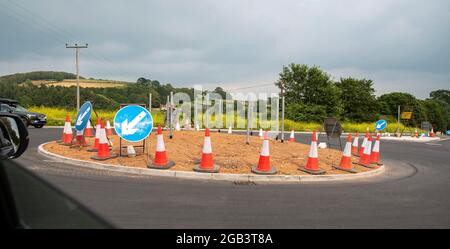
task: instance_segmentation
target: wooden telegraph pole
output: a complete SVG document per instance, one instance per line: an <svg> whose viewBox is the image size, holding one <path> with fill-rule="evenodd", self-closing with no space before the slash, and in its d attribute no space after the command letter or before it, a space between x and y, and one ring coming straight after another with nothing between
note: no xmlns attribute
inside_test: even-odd
<svg viewBox="0 0 450 249"><path fill-rule="evenodd" d="M75 43L75 45L71 46L69 46L66 42L66 48L74 48L76 52L76 73L77 91L77 111L79 111L80 105L80 98L79 81L79 49L82 48L87 48L88 46L87 42L86 44L82 46Z"/></svg>

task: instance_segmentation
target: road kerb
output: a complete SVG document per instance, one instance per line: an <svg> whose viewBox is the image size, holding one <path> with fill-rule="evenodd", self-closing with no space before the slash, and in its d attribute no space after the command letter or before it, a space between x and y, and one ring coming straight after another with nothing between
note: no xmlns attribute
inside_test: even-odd
<svg viewBox="0 0 450 249"><path fill-rule="evenodd" d="M382 166L377 169L369 171L353 174L318 175L265 175L243 174L211 173L204 173L184 171L163 170L144 168L140 168L109 164L87 161L65 157L45 150L44 146L49 143L45 143L38 146L38 153L59 162L65 163L82 167L124 173L153 176L172 177L185 179L212 180L238 182L283 183L317 182L342 181L346 181L372 177L381 174L385 171L385 166Z"/></svg>

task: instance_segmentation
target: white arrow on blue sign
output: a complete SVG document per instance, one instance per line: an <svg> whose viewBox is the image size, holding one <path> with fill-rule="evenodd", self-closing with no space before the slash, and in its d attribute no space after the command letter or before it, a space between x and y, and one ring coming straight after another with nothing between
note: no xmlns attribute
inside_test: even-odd
<svg viewBox="0 0 450 249"><path fill-rule="evenodd" d="M92 111L92 104L88 101L87 101L80 107L79 111L75 120L75 128L77 131L81 131L84 130L90 118Z"/></svg>
<svg viewBox="0 0 450 249"><path fill-rule="evenodd" d="M129 142L137 142L141 141L149 136L152 130L153 126L153 119L151 113L146 109L140 106L136 105L128 105L128 106L121 108L116 114L114 118L114 128L117 134L123 139Z"/></svg>
<svg viewBox="0 0 450 249"><path fill-rule="evenodd" d="M387 121L382 119L380 120L378 120L375 125L375 130L380 131L386 128L387 124Z"/></svg>

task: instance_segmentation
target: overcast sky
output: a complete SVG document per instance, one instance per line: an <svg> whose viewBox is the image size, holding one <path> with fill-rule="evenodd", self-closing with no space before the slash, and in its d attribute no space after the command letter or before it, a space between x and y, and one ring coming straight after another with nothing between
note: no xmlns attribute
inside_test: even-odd
<svg viewBox="0 0 450 249"><path fill-rule="evenodd" d="M450 0L417 1L413 0L339 0L247 1L243 0L175 1L112 1L0 0L0 75L35 70L75 71L73 51L65 48L65 43L89 43L89 48L81 51L81 75L87 77L134 81L140 76L179 86L191 86L202 83L206 88L220 85L225 89L234 89L248 86L263 85L246 91L276 91L275 87L265 85L276 81L283 65L297 63L320 66L336 79L348 76L373 79L377 95L393 91L409 92L420 98L426 98L432 89L450 89Z"/></svg>

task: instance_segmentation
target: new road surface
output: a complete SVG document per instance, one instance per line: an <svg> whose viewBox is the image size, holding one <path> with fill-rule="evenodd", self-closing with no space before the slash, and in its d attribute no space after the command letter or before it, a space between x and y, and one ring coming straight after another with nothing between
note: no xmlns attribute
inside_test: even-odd
<svg viewBox="0 0 450 249"><path fill-rule="evenodd" d="M450 228L450 140L428 143L388 142L383 141L381 145L382 160L387 164L386 172L379 176L351 182L333 182L284 184L257 184L194 180L187 180L116 173L90 169L55 162L37 153L38 144L61 138L61 129L30 129L30 145L26 153L17 161L27 168L32 170L93 210L118 227L123 228ZM303 143L309 143L311 134L296 134L296 140ZM327 137L321 136L319 141L325 141Z"/></svg>

